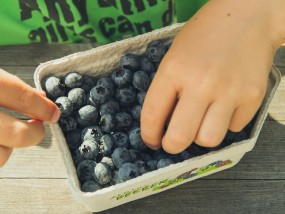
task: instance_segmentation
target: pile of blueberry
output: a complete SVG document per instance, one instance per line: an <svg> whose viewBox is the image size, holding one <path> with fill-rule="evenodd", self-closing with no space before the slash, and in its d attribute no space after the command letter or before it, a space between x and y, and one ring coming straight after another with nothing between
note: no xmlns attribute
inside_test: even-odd
<svg viewBox="0 0 285 214"><path fill-rule="evenodd" d="M120 61L120 67L115 69L110 75L97 77L79 74L78 72L70 72L63 77L49 76L44 80L43 85L48 97L55 102L60 109L62 113L59 124L64 134L71 153L80 183L82 191L87 192L93 192L108 186L120 183L136 177L148 172L207 153L211 151L220 149L234 142L237 142L248 138L248 132L244 131L237 133L229 132L221 144L215 148L207 148L198 146L194 143L184 151L179 154L174 155L168 154L161 149L155 151L147 148L142 140L140 132L140 115L144 99L149 86L155 74L161 60L169 48L171 42L167 41L157 40L148 44L145 52L140 55L129 53L124 54Z"/></svg>

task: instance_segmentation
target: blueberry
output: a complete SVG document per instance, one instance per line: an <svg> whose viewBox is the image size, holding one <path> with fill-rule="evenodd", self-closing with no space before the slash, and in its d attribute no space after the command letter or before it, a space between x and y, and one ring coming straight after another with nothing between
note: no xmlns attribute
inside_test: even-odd
<svg viewBox="0 0 285 214"><path fill-rule="evenodd" d="M112 177L112 172L110 167L106 164L101 162L102 163L98 163L95 167L94 173L94 177L95 181L96 181L100 184L103 185L109 183Z"/></svg>
<svg viewBox="0 0 285 214"><path fill-rule="evenodd" d="M146 145L144 143L141 137L141 129L139 128L135 128L137 129L133 129L129 136L131 146L135 149L137 149L139 151L146 149Z"/></svg>
<svg viewBox="0 0 285 214"><path fill-rule="evenodd" d="M69 88L73 88L80 87L82 85L83 81L83 76L80 74L76 72L71 72L69 73L65 76L64 81L65 85Z"/></svg>
<svg viewBox="0 0 285 214"><path fill-rule="evenodd" d="M121 87L120 88L128 85L132 83L133 75L132 71L128 69L124 68L120 68L122 69L115 70L112 74L112 78L117 87Z"/></svg>
<svg viewBox="0 0 285 214"><path fill-rule="evenodd" d="M68 117L61 117L59 121L59 125L64 133L70 132L76 129L77 127L77 121L72 117L70 116L66 116Z"/></svg>
<svg viewBox="0 0 285 214"><path fill-rule="evenodd" d="M125 112L119 112L115 114L115 120L116 126L116 130L121 131L126 131L130 128L132 124L132 120L133 120L130 114L129 114Z"/></svg>
<svg viewBox="0 0 285 214"><path fill-rule="evenodd" d="M141 70L149 74L156 71L156 67L155 66L151 61L151 60L146 57L141 57L140 62L140 70Z"/></svg>
<svg viewBox="0 0 285 214"><path fill-rule="evenodd" d="M123 164L119 169L118 174L118 179L120 182L124 182L131 179L136 177L139 176L139 171L136 165L131 163L127 163Z"/></svg>
<svg viewBox="0 0 285 214"><path fill-rule="evenodd" d="M92 180L90 180L85 182L84 182L81 188L82 191L85 192L94 192L98 190L102 189L102 186L96 182Z"/></svg>
<svg viewBox="0 0 285 214"><path fill-rule="evenodd" d="M100 119L99 124L100 128L105 132L107 133L111 133L114 132L114 131L116 127L116 122L115 117L110 114L103 114Z"/></svg>
<svg viewBox="0 0 285 214"><path fill-rule="evenodd" d="M185 150L179 154L182 160L187 160L195 156L191 154L190 153L190 152L186 150Z"/></svg>
<svg viewBox="0 0 285 214"><path fill-rule="evenodd" d="M77 148L73 153L72 158L75 165L76 167L81 161L85 160L84 156L82 156L79 150L79 148Z"/></svg>
<svg viewBox="0 0 285 214"><path fill-rule="evenodd" d="M125 133L121 132L116 132L111 135L114 137L115 141L115 146L117 147L121 147L128 148L129 146L129 139L127 135Z"/></svg>
<svg viewBox="0 0 285 214"><path fill-rule="evenodd" d="M134 119L136 120L140 120L140 118L142 107L141 105L137 105L133 106L133 107L131 111L131 114Z"/></svg>
<svg viewBox="0 0 285 214"><path fill-rule="evenodd" d="M112 172L112 177L110 183L114 185L117 184L121 183L118 178L118 170L116 170Z"/></svg>
<svg viewBox="0 0 285 214"><path fill-rule="evenodd" d="M147 73L143 71L136 71L133 75L133 79L132 83L135 88L141 91L147 91L147 90L149 87L151 81Z"/></svg>
<svg viewBox="0 0 285 214"><path fill-rule="evenodd" d="M92 88L93 88L95 84L93 80L90 76L83 76L83 82L81 86L81 88L86 92L84 93L89 93Z"/></svg>
<svg viewBox="0 0 285 214"><path fill-rule="evenodd" d="M209 149L205 147L200 146L194 143L192 143L187 149L187 150L193 157L203 155L209 152Z"/></svg>
<svg viewBox="0 0 285 214"><path fill-rule="evenodd" d="M160 148L160 149L155 151L153 155L154 159L158 160L162 159L166 159L169 158L169 154L164 151L164 150Z"/></svg>
<svg viewBox="0 0 285 214"><path fill-rule="evenodd" d="M238 142L248 139L248 136L245 131L241 130L243 131L237 132L233 132L229 130L227 131L229 132L227 132L225 137L223 141L225 141L225 144L228 145L229 145L235 142Z"/></svg>
<svg viewBox="0 0 285 214"><path fill-rule="evenodd" d="M84 141L88 139L97 141L98 142L103 135L103 133L101 129L97 126L87 126L89 127L85 127L82 131L81 137L82 141Z"/></svg>
<svg viewBox="0 0 285 214"><path fill-rule="evenodd" d="M75 130L69 133L65 134L65 138L68 145L71 150L75 149L79 147L81 143L81 130L79 129L75 129Z"/></svg>
<svg viewBox="0 0 285 214"><path fill-rule="evenodd" d="M84 106L86 102L86 98L85 91L83 89L79 88L75 88L70 91L69 90L68 96L69 100L73 103L73 109L76 110Z"/></svg>
<svg viewBox="0 0 285 214"><path fill-rule="evenodd" d="M158 160L152 159L154 160L151 160L147 161L146 165L149 171L153 171L157 169L157 166Z"/></svg>
<svg viewBox="0 0 285 214"><path fill-rule="evenodd" d="M124 68L131 69L129 70L135 71L139 69L140 65L140 61L139 56L136 55L132 53L127 53L121 57L120 62L121 66Z"/></svg>
<svg viewBox="0 0 285 214"><path fill-rule="evenodd" d="M137 99L138 103L142 106L146 95L146 91L141 91L137 93Z"/></svg>
<svg viewBox="0 0 285 214"><path fill-rule="evenodd" d="M141 175L146 173L149 171L146 169L146 165L142 160L138 160L133 163L136 165L136 166L138 170L140 176Z"/></svg>
<svg viewBox="0 0 285 214"><path fill-rule="evenodd" d="M157 169L166 167L174 163L173 162L171 159L162 159L158 161L157 165Z"/></svg>
<svg viewBox="0 0 285 214"><path fill-rule="evenodd" d="M89 93L85 95L86 97L86 105L91 105L97 108L99 105L95 103L92 99L90 95L90 93Z"/></svg>
<svg viewBox="0 0 285 214"><path fill-rule="evenodd" d="M117 169L118 169L125 163L130 163L131 161L130 155L128 150L125 148L119 147L117 148L113 151L113 152L111 156L114 164Z"/></svg>
<svg viewBox="0 0 285 214"><path fill-rule="evenodd" d="M87 105L79 109L77 115L77 119L78 123L82 126L89 126L95 123L98 117L98 113L96 107L95 107L91 105Z"/></svg>
<svg viewBox="0 0 285 214"><path fill-rule="evenodd" d="M61 111L61 116L64 117L65 117L71 114L73 110L73 105L71 101L70 101L68 97L63 96L58 98L57 98L55 102L55 103L59 108Z"/></svg>
<svg viewBox="0 0 285 214"><path fill-rule="evenodd" d="M116 101L112 99L109 100L101 105L100 104L100 109L99 111L100 115L109 114L113 115L119 111L120 107L119 108L119 103Z"/></svg>
<svg viewBox="0 0 285 214"><path fill-rule="evenodd" d="M140 160L140 155L138 150L134 149L129 149L130 159L131 157L131 162L136 162L134 161Z"/></svg>
<svg viewBox="0 0 285 214"><path fill-rule="evenodd" d="M161 41L157 40L156 41L150 42L147 47L146 50L147 57L154 62L160 62L164 56L166 52L165 46L164 45Z"/></svg>
<svg viewBox="0 0 285 214"><path fill-rule="evenodd" d="M99 152L99 150L98 143L96 141L92 140L85 140L81 145L79 148L80 154L87 159L95 159L97 156Z"/></svg>
<svg viewBox="0 0 285 214"><path fill-rule="evenodd" d="M96 164L96 162L92 160L84 160L80 162L77 167L77 175L80 182L83 183L89 180L93 180L94 179L93 177L94 171Z"/></svg>
<svg viewBox="0 0 285 214"><path fill-rule="evenodd" d="M107 156L104 156L101 161L101 162L106 164L109 165L109 166L111 169L112 170L116 169L115 168L112 158Z"/></svg>
<svg viewBox="0 0 285 214"><path fill-rule="evenodd" d="M129 106L135 103L136 99L136 92L134 88L132 87L127 87L125 88L118 88L116 91L115 96L116 98L119 102L121 106Z"/></svg>
<svg viewBox="0 0 285 214"><path fill-rule="evenodd" d="M111 78L112 77L102 77L97 81L96 85L99 86L104 86L102 87L107 88L111 96L115 95L114 94L115 88L116 87L115 84Z"/></svg>
<svg viewBox="0 0 285 214"><path fill-rule="evenodd" d="M90 96L93 101L98 105L103 103L107 101L111 96L110 92L107 87L100 85L98 85L94 87L90 90Z"/></svg>
<svg viewBox="0 0 285 214"><path fill-rule="evenodd" d="M151 82L152 82L156 73L157 72L153 72L151 73L150 73L149 77Z"/></svg>
<svg viewBox="0 0 285 214"><path fill-rule="evenodd" d="M50 76L45 80L44 87L47 93L47 96L53 99L53 100L57 99L57 98L65 95L66 90L65 86L58 77Z"/></svg>
<svg viewBox="0 0 285 214"><path fill-rule="evenodd" d="M105 134L107 135L104 135L100 138L99 143L99 148L100 152L103 156L110 155L112 152L115 144L115 140L113 136L109 134Z"/></svg>
<svg viewBox="0 0 285 214"><path fill-rule="evenodd" d="M140 155L141 160L145 162L147 162L153 159L152 155L150 153L146 152L141 152Z"/></svg>

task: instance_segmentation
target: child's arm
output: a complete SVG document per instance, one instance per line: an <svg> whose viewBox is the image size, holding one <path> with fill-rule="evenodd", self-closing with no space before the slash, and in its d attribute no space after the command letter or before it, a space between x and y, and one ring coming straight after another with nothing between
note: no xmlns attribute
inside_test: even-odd
<svg viewBox="0 0 285 214"><path fill-rule="evenodd" d="M179 153L187 147L194 141L199 145L212 147L218 145L224 137L227 130L240 131L253 117L260 106L266 91L268 76L276 49L282 42L285 37L285 0L211 0L193 17L187 23L175 38L172 46L164 58L150 87L143 106L141 118L142 137L148 146L155 148L162 146L168 153ZM164 123L171 117L167 131L163 133Z"/></svg>
<svg viewBox="0 0 285 214"><path fill-rule="evenodd" d="M0 111L0 168L7 160L12 152L12 148L19 147L24 147L37 144L44 138L44 127L42 121L54 123L60 118L60 111L55 104L44 96L43 92L38 91L25 83L17 77L10 74L0 69L0 84L1 88L0 95L0 106L22 113L38 120L23 121L15 118Z"/></svg>

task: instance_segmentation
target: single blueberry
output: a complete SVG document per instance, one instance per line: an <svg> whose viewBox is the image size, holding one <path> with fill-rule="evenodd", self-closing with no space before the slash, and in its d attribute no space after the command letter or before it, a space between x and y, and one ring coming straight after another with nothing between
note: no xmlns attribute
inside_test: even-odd
<svg viewBox="0 0 285 214"><path fill-rule="evenodd" d="M133 75L132 71L128 69L124 68L120 68L122 69L115 70L112 74L112 78L117 87L121 88L126 86L132 83Z"/></svg>
<svg viewBox="0 0 285 214"><path fill-rule="evenodd" d="M112 135L108 134L106 134L102 136L99 141L99 147L100 153L104 156L111 155L112 152L115 145L115 139Z"/></svg>
<svg viewBox="0 0 285 214"><path fill-rule="evenodd" d="M117 131L126 131L130 128L132 124L132 120L133 120L130 114L129 114L125 112L119 112L115 114L115 118L116 128Z"/></svg>
<svg viewBox="0 0 285 214"><path fill-rule="evenodd" d="M112 158L107 156L104 156L101 161L101 162L106 164L109 165L109 166L111 169L112 170L116 169L115 168Z"/></svg>
<svg viewBox="0 0 285 214"><path fill-rule="evenodd" d="M69 88L76 88L81 86L83 82L83 76L77 72L72 72L68 73L65 77L64 80L65 85Z"/></svg>
<svg viewBox="0 0 285 214"><path fill-rule="evenodd" d="M153 64L151 60L146 57L141 57L140 62L140 70L141 70L149 74L156 71L156 68L154 64Z"/></svg>
<svg viewBox="0 0 285 214"><path fill-rule="evenodd" d="M94 171L96 164L96 162L92 160L84 160L80 162L77 167L77 175L80 182L83 183L89 180L93 180L94 178L93 173L94 175Z"/></svg>
<svg viewBox="0 0 285 214"><path fill-rule="evenodd" d="M190 159L194 157L194 155L190 154L190 152L186 150L182 151L184 152L179 153L180 156L182 160L186 160Z"/></svg>
<svg viewBox="0 0 285 214"><path fill-rule="evenodd" d="M158 161L157 165L157 169L166 167L174 163L173 162L171 159L162 159Z"/></svg>
<svg viewBox="0 0 285 214"><path fill-rule="evenodd" d="M82 141L84 141L88 139L97 141L98 142L103 135L103 133L101 129L97 126L87 126L89 127L85 127L82 131L81 136Z"/></svg>
<svg viewBox="0 0 285 214"><path fill-rule="evenodd" d="M77 122L73 117L69 116L65 117L61 117L59 121L59 125L64 133L67 133L72 131L76 129L77 127Z"/></svg>
<svg viewBox="0 0 285 214"><path fill-rule="evenodd" d="M116 122L115 117L110 114L105 114L101 116L99 123L100 128L105 132L107 133L111 133L115 131L116 126Z"/></svg>
<svg viewBox="0 0 285 214"><path fill-rule="evenodd" d="M107 88L111 96L113 96L115 91L115 86L116 88L115 84L111 78L112 77L102 77L97 81L96 85L99 86L104 86L102 87Z"/></svg>
<svg viewBox="0 0 285 214"><path fill-rule="evenodd" d="M89 93L85 95L86 97L86 105L91 105L95 107L97 108L95 109L97 109L99 105L94 102L90 95L90 93Z"/></svg>
<svg viewBox="0 0 285 214"><path fill-rule="evenodd" d="M141 151L147 148L143 141L141 137L141 129L139 128L137 128L132 130L129 136L131 146L135 149L138 149L136 150Z"/></svg>
<svg viewBox="0 0 285 214"><path fill-rule="evenodd" d="M112 178L110 182L110 183L114 185L117 184L121 183L118 178L118 170L116 170L112 172Z"/></svg>
<svg viewBox="0 0 285 214"><path fill-rule="evenodd" d="M157 166L158 160L155 159L147 161L146 165L149 171L153 171L157 169Z"/></svg>
<svg viewBox="0 0 285 214"><path fill-rule="evenodd" d="M137 99L138 103L142 106L146 95L146 91L139 91L137 94Z"/></svg>
<svg viewBox="0 0 285 214"><path fill-rule="evenodd" d="M128 150L125 148L119 147L117 148L113 151L113 152L111 156L114 164L117 169L118 169L125 163L130 163L131 161L130 155Z"/></svg>
<svg viewBox="0 0 285 214"><path fill-rule="evenodd" d="M86 98L85 91L83 89L79 88L73 88L73 89L69 91L68 96L69 100L73 103L73 109L76 110L77 110L84 106L86 102Z"/></svg>
<svg viewBox="0 0 285 214"><path fill-rule="evenodd" d="M127 53L123 55L120 60L120 63L123 68L126 68L131 70L134 71L138 70L140 66L140 58L139 56L132 53Z"/></svg>
<svg viewBox="0 0 285 214"><path fill-rule="evenodd" d="M52 76L50 76L45 80L44 85L45 91L47 92L47 96L54 100L58 98L59 97L64 96L66 92L66 88L64 84L59 78Z"/></svg>
<svg viewBox="0 0 285 214"><path fill-rule="evenodd" d="M87 159L95 159L99 153L99 149L98 144L95 140L85 140L81 145L79 148L80 154Z"/></svg>
<svg viewBox="0 0 285 214"><path fill-rule="evenodd" d="M136 71L133 75L133 79L132 83L135 88L141 91L147 91L149 87L151 81L147 73L143 71Z"/></svg>
<svg viewBox="0 0 285 214"><path fill-rule="evenodd" d="M149 59L153 61L151 62L160 62L164 56L166 52L165 46L164 45L161 41L157 40L156 41L150 42L147 47L146 50L146 54Z"/></svg>
<svg viewBox="0 0 285 214"><path fill-rule="evenodd" d="M119 169L118 174L118 179L120 182L124 182L131 179L136 177L139 176L139 171L136 165L132 163L127 163L123 164Z"/></svg>
<svg viewBox="0 0 285 214"><path fill-rule="evenodd" d="M129 149L130 159L131 157L131 162L136 162L134 161L140 160L140 154L138 150L134 149Z"/></svg>
<svg viewBox="0 0 285 214"><path fill-rule="evenodd" d="M96 180L99 184L103 185L109 183L112 177L112 172L110 167L105 163L99 162L101 163L98 163L95 167L94 172L94 176L95 182Z"/></svg>
<svg viewBox="0 0 285 214"><path fill-rule="evenodd" d="M140 157L142 161L147 162L148 162L148 161L153 159L152 154L151 154L148 152L140 152Z"/></svg>
<svg viewBox="0 0 285 214"><path fill-rule="evenodd" d="M65 117L71 114L73 110L73 105L71 101L70 101L68 97L64 96L57 98L55 102L55 103L61 111L61 116L64 117Z"/></svg>
<svg viewBox="0 0 285 214"><path fill-rule="evenodd" d="M133 163L136 165L136 166L139 172L139 176L140 175L144 174L148 172L148 169L146 167L145 161L144 163L142 160L138 160Z"/></svg>
<svg viewBox="0 0 285 214"><path fill-rule="evenodd" d="M94 192L98 190L102 189L102 186L96 182L92 180L91 180L84 182L82 186L81 185L81 190L84 192Z"/></svg>
<svg viewBox="0 0 285 214"><path fill-rule="evenodd" d="M81 155L80 150L79 152L79 148L77 148L72 154L72 158L75 166L79 166L78 165L81 161L85 160L85 157Z"/></svg>
<svg viewBox="0 0 285 214"><path fill-rule="evenodd" d="M107 101L111 96L110 92L109 92L108 88L105 88L107 87L100 85L98 85L94 87L90 90L90 96L93 101L98 105L99 105Z"/></svg>
<svg viewBox="0 0 285 214"><path fill-rule="evenodd" d="M98 113L96 107L95 107L91 105L86 105L78 110L77 117L77 122L82 126L89 126L96 123L98 117Z"/></svg>
<svg viewBox="0 0 285 214"><path fill-rule="evenodd" d="M160 149L156 150L153 155L154 159L158 160L162 159L166 159L169 158L169 154L165 152L161 147Z"/></svg>
<svg viewBox="0 0 285 214"><path fill-rule="evenodd" d="M115 132L111 135L114 137L115 141L115 146L117 147L121 147L128 148L129 146L129 139L127 135L125 133L121 132Z"/></svg>
<svg viewBox="0 0 285 214"><path fill-rule="evenodd" d="M83 82L81 86L81 88L86 92L84 93L89 93L91 89L95 86L95 82L93 81L92 77L88 76L84 75L86 76L83 76Z"/></svg>
<svg viewBox="0 0 285 214"><path fill-rule="evenodd" d="M139 121L140 119L140 118L142 107L141 105L137 105L133 106L133 107L131 111L131 114L134 119Z"/></svg>
<svg viewBox="0 0 285 214"><path fill-rule="evenodd" d="M81 142L81 131L80 129L76 129L72 131L73 132L67 133L65 134L65 138L68 145L71 150L77 149L80 146Z"/></svg>
<svg viewBox="0 0 285 214"><path fill-rule="evenodd" d="M100 115L109 114L113 115L119 111L120 107L118 102L113 99L111 99L106 102L100 105L100 109L99 111Z"/></svg>
<svg viewBox="0 0 285 214"><path fill-rule="evenodd" d="M136 92L135 88L131 87L127 87L125 88L118 88L116 91L115 96L116 98L119 102L121 106L130 106L135 103L136 99Z"/></svg>

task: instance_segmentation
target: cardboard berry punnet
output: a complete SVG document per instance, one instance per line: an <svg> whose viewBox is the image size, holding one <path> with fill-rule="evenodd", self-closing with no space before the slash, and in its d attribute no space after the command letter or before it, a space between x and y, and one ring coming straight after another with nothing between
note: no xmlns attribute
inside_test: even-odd
<svg viewBox="0 0 285 214"><path fill-rule="evenodd" d="M234 143L222 149L178 163L153 171L119 184L104 188L95 192L82 192L80 186L76 171L69 149L62 131L58 124L50 124L51 131L57 142L64 162L71 190L75 198L90 211L97 212L101 211L157 193L161 192L185 183L229 168L234 166L239 162L246 152L251 151L254 147L268 112L269 105L281 79L279 71L273 66L268 81L268 89L255 121L248 140L245 140L238 143ZM144 52L148 43L155 40L164 39L172 39L180 29L183 24L178 24L141 35L128 39L102 46L87 51L75 53L62 58L43 63L39 65L35 72L34 77L35 84L37 89L42 89L42 82L48 75L62 76L71 71L76 71L82 74L86 74L95 76L99 76L110 73L113 69L118 67L121 56L128 52L140 54Z"/></svg>

